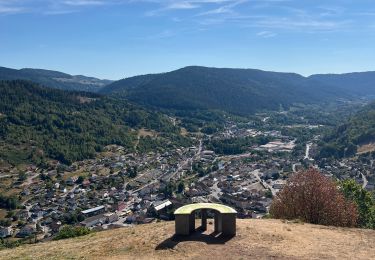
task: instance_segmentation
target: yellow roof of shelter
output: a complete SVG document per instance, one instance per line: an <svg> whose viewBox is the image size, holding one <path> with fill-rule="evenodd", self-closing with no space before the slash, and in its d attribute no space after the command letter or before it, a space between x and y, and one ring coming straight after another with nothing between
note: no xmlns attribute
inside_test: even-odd
<svg viewBox="0 0 375 260"><path fill-rule="evenodd" d="M228 206L220 204L212 203L193 203L195 204L191 204L185 205L177 209L174 213L176 215L186 214L190 214L194 211L200 209L210 209L215 210L223 214L236 213L238 213L234 209Z"/></svg>

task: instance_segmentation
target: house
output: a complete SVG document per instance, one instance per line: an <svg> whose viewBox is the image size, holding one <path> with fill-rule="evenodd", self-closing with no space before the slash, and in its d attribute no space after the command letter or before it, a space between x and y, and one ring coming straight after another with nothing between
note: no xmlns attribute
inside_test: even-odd
<svg viewBox="0 0 375 260"><path fill-rule="evenodd" d="M50 170L52 171L48 171L47 175L48 173L48 176L52 177L57 175L57 170Z"/></svg>
<svg viewBox="0 0 375 260"><path fill-rule="evenodd" d="M103 215L105 218L105 223L111 223L115 222L119 220L119 216L115 213L107 213Z"/></svg>
<svg viewBox="0 0 375 260"><path fill-rule="evenodd" d="M121 211L125 209L126 205L124 201L119 201L121 202L117 202L114 206L116 211Z"/></svg>
<svg viewBox="0 0 375 260"><path fill-rule="evenodd" d="M41 218L46 214L45 211L41 210L42 211L33 212L31 215L32 218L35 219Z"/></svg>
<svg viewBox="0 0 375 260"><path fill-rule="evenodd" d="M166 220L170 220L170 215L168 211L172 206L172 202L169 200L164 200L166 201L162 201L154 202L152 206L153 206L153 208L150 212L150 213L154 212L161 219ZM152 213L151 215L153 215Z"/></svg>
<svg viewBox="0 0 375 260"><path fill-rule="evenodd" d="M29 214L27 210L20 210L20 211L16 213L16 215L18 218L18 219L22 220L26 220L29 216Z"/></svg>
<svg viewBox="0 0 375 260"><path fill-rule="evenodd" d="M66 185L71 186L73 186L75 182L76 182L78 178L74 176L75 177L69 177L66 181Z"/></svg>
<svg viewBox="0 0 375 260"><path fill-rule="evenodd" d="M136 219L136 216L134 215L130 215L125 218L125 223L130 224L134 223Z"/></svg>
<svg viewBox="0 0 375 260"><path fill-rule="evenodd" d="M59 221L54 221L50 223L49 226L49 227L53 233L55 233L59 232L60 228L62 227L62 223Z"/></svg>
<svg viewBox="0 0 375 260"><path fill-rule="evenodd" d="M82 183L82 185L84 188L88 188L90 186L91 182L90 181L86 179L86 181L85 179Z"/></svg>
<svg viewBox="0 0 375 260"><path fill-rule="evenodd" d="M213 156L215 154L214 151L208 150L204 150L202 153L202 155L211 156Z"/></svg>
<svg viewBox="0 0 375 260"><path fill-rule="evenodd" d="M32 212L37 212L41 211L41 207L37 204L36 204L32 206L29 211Z"/></svg>
<svg viewBox="0 0 375 260"><path fill-rule="evenodd" d="M28 189L24 189L21 194L23 196L29 196L30 195L30 191Z"/></svg>
<svg viewBox="0 0 375 260"><path fill-rule="evenodd" d="M188 161L187 163L183 165L182 170L186 170L187 171L192 170L192 161Z"/></svg>
<svg viewBox="0 0 375 260"><path fill-rule="evenodd" d="M279 171L277 169L273 168L274 169L270 169L264 172L261 178L265 180L272 179L270 178L277 179L279 176Z"/></svg>
<svg viewBox="0 0 375 260"><path fill-rule="evenodd" d="M13 233L12 227L0 227L0 238L5 238L11 236Z"/></svg>
<svg viewBox="0 0 375 260"><path fill-rule="evenodd" d="M272 186L274 189L282 189L285 185L286 182L283 180L278 180L274 182Z"/></svg>
<svg viewBox="0 0 375 260"><path fill-rule="evenodd" d="M21 229L16 235L17 238L25 238L30 236L36 232L36 230L34 226L27 225L22 228Z"/></svg>
<svg viewBox="0 0 375 260"><path fill-rule="evenodd" d="M164 201L159 202L155 202L153 203L154 209L157 212L163 211L162 210L167 208L172 205L172 202L170 200L166 200Z"/></svg>
<svg viewBox="0 0 375 260"><path fill-rule="evenodd" d="M106 221L106 217L102 214L94 216L93 216L86 219L84 221L80 222L81 225L87 227L92 227L96 225L105 223Z"/></svg>
<svg viewBox="0 0 375 260"><path fill-rule="evenodd" d="M105 212L105 207L103 206L100 206L93 208L82 211L81 212L85 217L89 217L97 215Z"/></svg>

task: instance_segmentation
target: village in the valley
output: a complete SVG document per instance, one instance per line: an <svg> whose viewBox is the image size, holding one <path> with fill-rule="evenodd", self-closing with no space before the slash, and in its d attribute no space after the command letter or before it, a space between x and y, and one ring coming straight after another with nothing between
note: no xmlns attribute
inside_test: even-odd
<svg viewBox="0 0 375 260"><path fill-rule="evenodd" d="M142 155L128 152L121 146L113 145L109 146L94 159L76 162L69 166L60 164L56 161L51 162L47 170L31 165L21 172L15 168L2 169L0 173L2 191L11 192L18 196L22 208L7 211L1 210L0 215L1 219L7 219L9 223L1 223L0 238L23 238L33 236L39 239L50 239L65 225L79 225L98 230L115 228L172 219L174 209L187 203L202 202L217 202L232 206L237 210L239 218L260 218L266 215L273 198L285 184L290 174L304 168L312 167L319 168L324 174L341 178L354 178L364 187L370 190L374 190L373 161L361 162L345 159L327 162L317 162L312 158L316 148L317 136L303 144L303 152L295 153L297 139L293 136L282 135L280 130L255 128L250 123L248 127L238 127L235 122L228 121L223 131L210 135L203 134L192 135L195 145L162 152L150 152ZM220 155L207 148L207 140L254 137L266 135L268 142L261 145L251 145L245 153L230 155ZM310 129L321 127L307 124L295 126ZM265 117L260 121L266 124L269 118Z"/></svg>

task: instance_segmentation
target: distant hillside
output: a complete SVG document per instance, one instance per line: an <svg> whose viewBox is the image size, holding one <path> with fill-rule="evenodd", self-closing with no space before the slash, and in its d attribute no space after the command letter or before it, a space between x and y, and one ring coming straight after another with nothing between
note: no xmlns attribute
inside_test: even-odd
<svg viewBox="0 0 375 260"><path fill-rule="evenodd" d="M340 90L361 96L375 95L375 72L357 72L359 73L336 74L319 74L310 76L309 78L314 80L328 85L337 87Z"/></svg>
<svg viewBox="0 0 375 260"><path fill-rule="evenodd" d="M109 80L102 80L95 78L91 77L79 76L81 75L75 76L55 71L38 69L21 69L19 70L1 67L0 68L0 80L29 80L41 84L45 86L59 89L70 90L86 91L91 92L96 92L100 89L113 82Z"/></svg>
<svg viewBox="0 0 375 260"><path fill-rule="evenodd" d="M174 222L166 222L149 224L100 232L77 238L27 245L12 249L0 250L1 259L100 259L246 259L371 259L375 259L375 231L371 230L329 227L309 224L284 222L276 220L237 219L237 236L231 239L216 238L209 234L213 231L212 224L208 224L208 231L202 234L198 233L186 239L173 238Z"/></svg>
<svg viewBox="0 0 375 260"><path fill-rule="evenodd" d="M339 126L326 136L323 140L324 142L321 149L320 154L321 157L336 157L353 156L357 151L358 146L366 144L375 142L375 101L365 107L345 123Z"/></svg>
<svg viewBox="0 0 375 260"><path fill-rule="evenodd" d="M102 89L101 93L121 95L139 104L160 108L175 109L218 109L240 114L248 114L256 111L269 109L276 110L281 107L286 108L295 103L315 103L350 96L342 91L337 91L337 87L330 87L314 80L306 78L298 74L270 72L250 69L223 69L192 66L166 73L132 77L115 82Z"/></svg>
<svg viewBox="0 0 375 260"><path fill-rule="evenodd" d="M174 126L166 116L134 106L123 100L117 100L96 94L84 92L65 91L41 87L28 81L0 81L0 159L12 164L18 164L27 162L40 163L46 158L56 159L65 163L70 163L77 160L93 157L96 151L100 151L105 145L118 144L132 150L136 137L132 129L147 128L164 134L164 138L169 141L170 145L185 141L180 135L180 129ZM161 138L155 145L150 139L147 144L150 149L157 149L157 145L168 148Z"/></svg>

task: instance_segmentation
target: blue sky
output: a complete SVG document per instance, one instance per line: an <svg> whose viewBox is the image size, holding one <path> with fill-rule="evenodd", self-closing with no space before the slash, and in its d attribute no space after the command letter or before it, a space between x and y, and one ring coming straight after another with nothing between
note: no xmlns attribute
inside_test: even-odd
<svg viewBox="0 0 375 260"><path fill-rule="evenodd" d="M317 73L334 73L375 70L375 0L105 0L0 0L0 66L16 68L31 67L57 70L73 74L81 74L103 78L117 79L140 74L170 71L184 66L193 65L220 67L253 68L268 70L295 72L305 75Z"/></svg>

